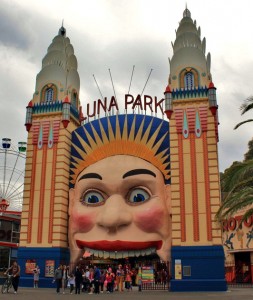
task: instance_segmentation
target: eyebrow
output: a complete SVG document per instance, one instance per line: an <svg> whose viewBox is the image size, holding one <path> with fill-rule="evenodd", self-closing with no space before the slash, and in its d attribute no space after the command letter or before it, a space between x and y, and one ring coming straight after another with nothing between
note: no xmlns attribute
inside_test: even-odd
<svg viewBox="0 0 253 300"><path fill-rule="evenodd" d="M136 169L129 171L123 175L123 179L127 177L137 175L141 175L145 174L150 175L154 177L156 177L156 174L153 172L147 169Z"/></svg>
<svg viewBox="0 0 253 300"><path fill-rule="evenodd" d="M93 178L97 179L102 180L102 179L101 175L100 175L96 173L88 173L83 175L79 178L78 182L79 181L83 179Z"/></svg>

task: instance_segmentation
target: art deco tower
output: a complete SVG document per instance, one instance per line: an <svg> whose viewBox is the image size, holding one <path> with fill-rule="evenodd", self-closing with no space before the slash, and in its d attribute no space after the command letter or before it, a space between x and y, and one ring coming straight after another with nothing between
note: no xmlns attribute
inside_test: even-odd
<svg viewBox="0 0 253 300"><path fill-rule="evenodd" d="M216 89L213 84L210 70L211 60L210 53L206 54L206 39L201 40L201 30L192 19L190 11L186 8L176 33L176 39L173 45L173 55L170 61L170 72L168 85L165 92L166 106L166 114L170 120L171 172L172 198L172 271L173 279L171 283L171 290L226 290L226 284L224 278L224 255L221 243L221 233L219 225L215 221L215 216L220 204L220 193L217 144L218 140L218 120L216 96Z"/></svg>
<svg viewBox="0 0 253 300"><path fill-rule="evenodd" d="M79 114L79 97L80 81L77 69L77 61L73 47L67 37L65 28L61 27L58 34L53 40L42 62L42 69L37 75L34 96L27 106L26 127L28 132L27 155L21 228L20 245L18 256L22 271L21 277L22 285L28 285L32 275L27 275L29 262L39 264L43 276L49 274L54 268L53 264L65 263L69 261L69 256L67 232L68 228L68 202L69 168L71 132L80 125ZM40 285L46 285L45 278Z"/></svg>

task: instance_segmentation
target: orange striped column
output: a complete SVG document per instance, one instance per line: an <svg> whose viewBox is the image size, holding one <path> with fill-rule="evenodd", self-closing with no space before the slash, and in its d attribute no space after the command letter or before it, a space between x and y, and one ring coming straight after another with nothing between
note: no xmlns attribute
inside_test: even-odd
<svg viewBox="0 0 253 300"><path fill-rule="evenodd" d="M189 134L190 141L190 145L191 165L191 174L192 194L192 199L193 219L193 233L194 241L199 241L199 217L198 200L197 183L196 164L196 153L195 140L195 136L194 132Z"/></svg>
<svg viewBox="0 0 253 300"><path fill-rule="evenodd" d="M33 148L33 153L32 166L31 177L30 192L29 207L28 222L27 239L27 243L31 243L32 232L33 216L34 198L35 186L36 170L37 152L38 148L37 145L34 145Z"/></svg>
<svg viewBox="0 0 253 300"><path fill-rule="evenodd" d="M42 156L42 168L41 172L40 191L39 207L38 224L38 229L37 242L40 243L42 242L42 238L43 222L44 209L45 193L45 189L46 171L46 167L47 149L47 144L45 145L44 143L42 150L43 151Z"/></svg>

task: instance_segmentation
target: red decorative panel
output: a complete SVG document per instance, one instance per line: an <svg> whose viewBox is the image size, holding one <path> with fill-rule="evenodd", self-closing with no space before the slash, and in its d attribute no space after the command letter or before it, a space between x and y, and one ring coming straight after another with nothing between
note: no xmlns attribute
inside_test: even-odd
<svg viewBox="0 0 253 300"><path fill-rule="evenodd" d="M40 128L40 121L33 121L32 124L31 131L33 135L32 143L33 145L37 145L38 143L38 139Z"/></svg>
<svg viewBox="0 0 253 300"><path fill-rule="evenodd" d="M203 107L199 107L199 113L201 124L202 132L207 131L207 120L208 110L207 106L201 106Z"/></svg>
<svg viewBox="0 0 253 300"><path fill-rule="evenodd" d="M59 136L60 124L60 120L54 120L53 123L53 142L56 143L58 142Z"/></svg>
<svg viewBox="0 0 253 300"><path fill-rule="evenodd" d="M49 120L47 121L42 121L41 124L43 127L43 145L48 144L49 131L50 127L50 122Z"/></svg>
<svg viewBox="0 0 253 300"><path fill-rule="evenodd" d="M189 133L194 133L195 131L195 113L196 111L194 107L190 108L187 108L186 110L188 123L189 129Z"/></svg>
<svg viewBox="0 0 253 300"><path fill-rule="evenodd" d="M183 111L184 113L183 109L176 109L174 110L176 123L177 133L181 134L183 129Z"/></svg>
<svg viewBox="0 0 253 300"><path fill-rule="evenodd" d="M32 129L33 137L32 143L35 145L38 143L38 140L40 128L41 124L43 127L43 145L48 143L49 133L50 127L52 124L53 128L53 142L56 143L58 142L59 136L60 124L60 120L54 120L51 124L50 120L46 120L42 121L33 121L31 131Z"/></svg>

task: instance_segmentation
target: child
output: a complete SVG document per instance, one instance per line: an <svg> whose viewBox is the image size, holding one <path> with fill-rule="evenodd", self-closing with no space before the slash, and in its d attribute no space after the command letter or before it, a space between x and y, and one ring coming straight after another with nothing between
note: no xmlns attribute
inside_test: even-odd
<svg viewBox="0 0 253 300"><path fill-rule="evenodd" d="M70 294L74 294L73 293L75 282L75 278L73 273L69 276L68 280L70 287Z"/></svg>
<svg viewBox="0 0 253 300"><path fill-rule="evenodd" d="M38 288L39 277L40 273L40 269L38 265L37 265L33 272L34 272L34 288Z"/></svg>
<svg viewBox="0 0 253 300"><path fill-rule="evenodd" d="M125 280L125 287L127 291L133 290L132 289L131 285L132 279L132 272L127 268L126 267Z"/></svg>

